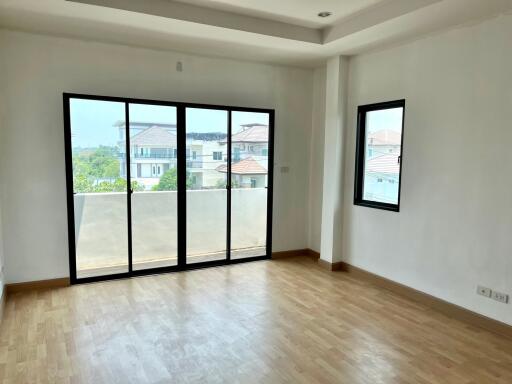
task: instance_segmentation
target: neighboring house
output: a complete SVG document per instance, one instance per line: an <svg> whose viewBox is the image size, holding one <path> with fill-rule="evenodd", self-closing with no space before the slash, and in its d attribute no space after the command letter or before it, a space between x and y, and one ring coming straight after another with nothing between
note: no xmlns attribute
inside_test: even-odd
<svg viewBox="0 0 512 384"><path fill-rule="evenodd" d="M243 188L259 188L267 186L268 162L268 135L269 137L268 125L255 123L241 125L241 130L233 134L232 139L232 156L233 162L231 169L233 181L235 186ZM224 165L218 168L219 172L227 172L227 166ZM226 145L226 139L222 142Z"/></svg>
<svg viewBox="0 0 512 384"><path fill-rule="evenodd" d="M130 156L132 164L131 173L131 178L149 190L159 182L161 176L168 170L177 166L177 141L175 124L158 124L147 122L132 122L130 128ZM253 188L266 186L268 169L268 126L259 124L247 124L241 126L241 130L232 136L232 173L234 182L240 187ZM187 170L190 174L195 189L219 188L225 181L227 168L227 142L226 135L221 133L203 133L193 132L187 134L186 145ZM125 146L125 125L123 121L114 125L119 129L120 166L121 176L126 177L125 155L123 150Z"/></svg>
<svg viewBox="0 0 512 384"><path fill-rule="evenodd" d="M365 163L365 199L376 200L386 202L395 203L398 195L398 187L400 164L401 133L390 130L379 130L368 135L367 146L367 160Z"/></svg>
<svg viewBox="0 0 512 384"><path fill-rule="evenodd" d="M202 135L196 133L194 138L187 134L186 149L187 169L193 181L193 188L198 189L217 188L221 182L226 178L220 173L215 169L226 162L225 154L225 149L219 142L219 138Z"/></svg>
<svg viewBox="0 0 512 384"><path fill-rule="evenodd" d="M248 157L240 161L232 164L231 170L233 183L235 187L244 188L262 188L266 187L267 173L267 168L263 165L261 161L259 162L252 157ZM227 173L227 165L222 165L216 169L223 173Z"/></svg>
<svg viewBox="0 0 512 384"><path fill-rule="evenodd" d="M387 129L376 131L368 134L367 143L367 158L370 159L381 155L388 154L395 154L399 155L400 151L401 141L401 133L396 131Z"/></svg>
<svg viewBox="0 0 512 384"><path fill-rule="evenodd" d="M241 130L232 136L232 155L234 162L239 161L249 156L258 157L268 157L268 126L266 125L254 123L255 124L247 124L241 125Z"/></svg>
<svg viewBox="0 0 512 384"><path fill-rule="evenodd" d="M131 178L141 184L147 189L151 189L153 185L158 184L160 178L165 172L171 168L175 168L177 163L177 149L176 128L176 124L158 124L143 122L132 122L130 126L130 140ZM124 147L125 149L125 122L120 122L115 125L119 128L120 168L121 176L126 177L126 169Z"/></svg>

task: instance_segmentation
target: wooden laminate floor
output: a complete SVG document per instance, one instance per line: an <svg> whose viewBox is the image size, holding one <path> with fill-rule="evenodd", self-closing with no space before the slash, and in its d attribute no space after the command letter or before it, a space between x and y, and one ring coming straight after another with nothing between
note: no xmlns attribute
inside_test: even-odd
<svg viewBox="0 0 512 384"><path fill-rule="evenodd" d="M399 296L354 279L342 272L329 272L321 269L309 258L297 258L282 260L257 262L186 272L75 286L47 291L13 294L8 298L0 334L0 383L248 383L312 383L417 384L436 383L487 384L512 383L512 342L483 330L466 325Z"/></svg>

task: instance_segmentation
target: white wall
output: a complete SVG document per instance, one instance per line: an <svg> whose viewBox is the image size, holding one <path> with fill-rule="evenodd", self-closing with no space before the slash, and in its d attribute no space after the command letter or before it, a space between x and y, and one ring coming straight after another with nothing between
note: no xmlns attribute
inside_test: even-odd
<svg viewBox="0 0 512 384"><path fill-rule="evenodd" d="M308 242L310 248L320 253L321 224L322 214L322 196L323 174L324 133L325 115L326 72L324 67L314 69L313 86L313 107L312 126L310 146L309 190L309 199Z"/></svg>
<svg viewBox="0 0 512 384"><path fill-rule="evenodd" d="M4 267L5 263L4 260L4 242L3 233L2 216L1 195L1 190L0 193L0 299L2 298L5 281L4 271ZM0 168L0 180L2 174ZM1 121L0 123L0 130L1 128ZM1 134L0 136L0 141L1 139ZM1 309L0 312L1 314Z"/></svg>
<svg viewBox="0 0 512 384"><path fill-rule="evenodd" d="M5 161L1 152L0 153L0 300L4 292L5 276L5 266L4 245L4 241L2 219L2 201L3 189L4 183L2 182L3 178L3 165ZM0 150L1 148L1 144L4 140L4 124L3 120L4 110L4 89L2 80L0 77ZM2 71L2 67L0 62L0 74Z"/></svg>
<svg viewBox="0 0 512 384"><path fill-rule="evenodd" d="M350 63L349 113L345 176L345 203L343 259L356 266L506 323L512 324L512 307L475 295L477 283L512 295L512 152L509 148L512 141L512 16L508 15L427 38L403 46L353 58ZM358 105L395 99L406 98L401 208L400 213L395 213L352 205L356 130L356 110Z"/></svg>
<svg viewBox="0 0 512 384"><path fill-rule="evenodd" d="M307 209L303 209L308 196L309 147L311 124L312 71L238 61L208 58L169 52L157 51L8 31L0 31L0 80L4 85L5 102L4 139L0 144L2 154L4 193L2 197L7 281L14 282L61 277L69 274L68 262L62 92L70 92L269 108L276 108L274 208L274 251L303 248L307 247ZM183 61L183 72L176 72L176 60ZM281 164L289 167L289 173L279 173Z"/></svg>

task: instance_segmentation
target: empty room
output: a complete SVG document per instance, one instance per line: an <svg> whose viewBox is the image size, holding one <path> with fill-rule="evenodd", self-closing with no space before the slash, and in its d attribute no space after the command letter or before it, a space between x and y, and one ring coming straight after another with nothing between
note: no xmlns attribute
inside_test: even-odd
<svg viewBox="0 0 512 384"><path fill-rule="evenodd" d="M512 0L0 0L0 384L58 383L127 384L163 383L270 384L512 384L512 87Z"/></svg>

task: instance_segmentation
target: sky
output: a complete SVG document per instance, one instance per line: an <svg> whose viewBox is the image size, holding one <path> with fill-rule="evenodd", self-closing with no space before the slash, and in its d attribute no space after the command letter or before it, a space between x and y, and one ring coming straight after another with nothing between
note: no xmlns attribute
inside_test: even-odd
<svg viewBox="0 0 512 384"><path fill-rule="evenodd" d="M119 138L118 128L113 126L117 121L124 121L125 117L124 103L93 100L71 99L70 106L71 124L73 147L95 147L100 145L111 146L117 145ZM217 110L188 108L186 117L187 127L187 132L222 132L227 133L227 111ZM130 104L130 121L137 122L146 122L176 124L176 107L139 104ZM233 134L237 132L242 124L255 123L268 124L268 114L262 113L240 112L233 112L232 117Z"/></svg>
<svg viewBox="0 0 512 384"><path fill-rule="evenodd" d="M389 109L372 111L367 113L366 119L366 129L371 133L384 129L391 130L401 133L402 127L403 108L393 108Z"/></svg>

